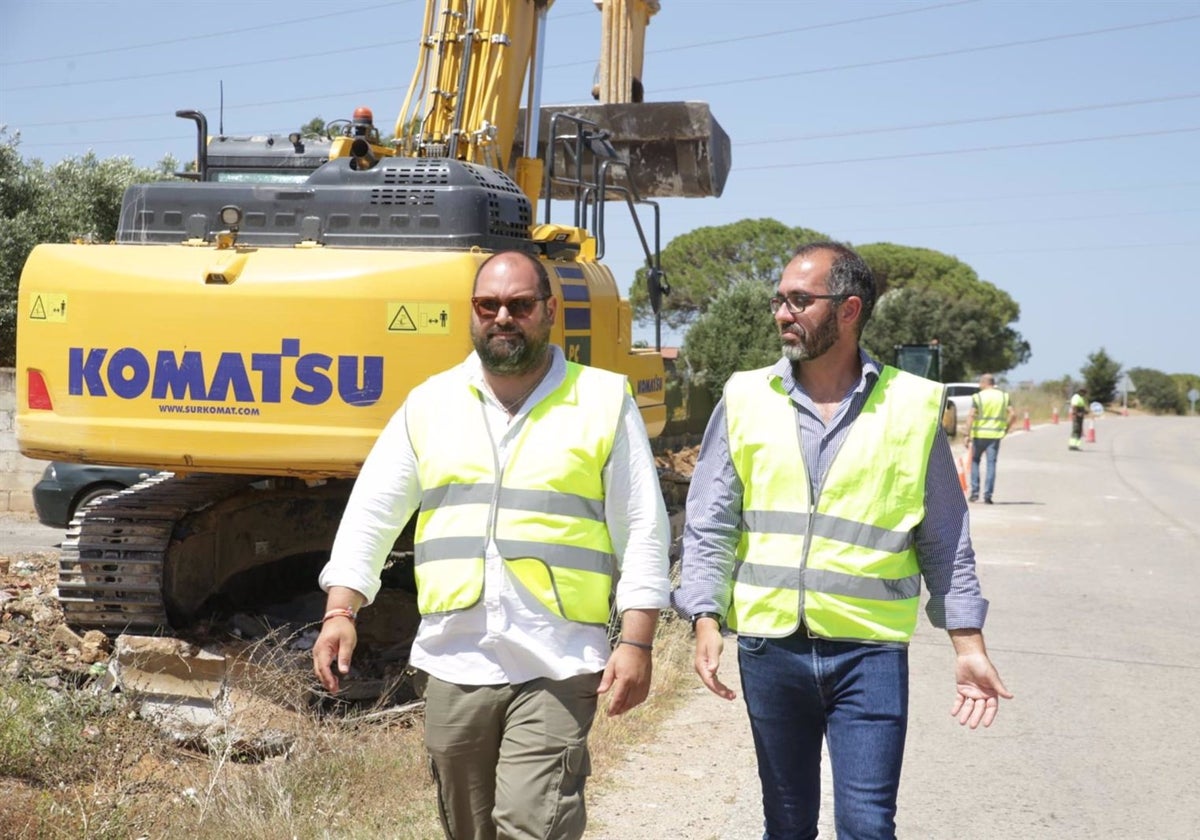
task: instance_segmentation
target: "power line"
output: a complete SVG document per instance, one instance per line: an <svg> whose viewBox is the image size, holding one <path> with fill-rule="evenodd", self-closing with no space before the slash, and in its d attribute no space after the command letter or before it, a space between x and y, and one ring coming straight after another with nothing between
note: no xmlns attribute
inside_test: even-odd
<svg viewBox="0 0 1200 840"><path fill-rule="evenodd" d="M1148 137L1187 133L1200 131L1200 126L1111 135L1101 135L1079 138L943 150L905 153L877 156L776 164L765 164L760 166L738 167L739 172L756 171L869 162L909 159L1032 148Z"/></svg>
<svg viewBox="0 0 1200 840"><path fill-rule="evenodd" d="M699 89L708 89L751 82L774 81L779 79L853 69L861 69L919 61L1040 44L1176 23L1200 18L1200 13L1153 21L1143 22L1071 33L986 45L849 64L829 66L804 70L737 79L725 79L695 84L655 89L660 93Z"/></svg>
<svg viewBox="0 0 1200 840"><path fill-rule="evenodd" d="M958 0L915 8L907 8L896 11L808 25L789 29L776 29L766 32L686 44L649 50L645 51L646 56L677 52L712 46L723 46L729 44L836 27L932 11L979 2L979 0ZM588 61L571 62L548 65L547 69L586 65L592 63Z"/></svg>
<svg viewBox="0 0 1200 840"><path fill-rule="evenodd" d="M417 41L387 41L377 43L288 56L280 58L259 59L222 64L216 64L180 69L115 77L91 78L75 81L58 82L5 88L0 88L0 92L10 93L28 91L61 88L71 88L116 82L137 81L144 81L148 79L202 73L302 60L306 61L333 56L370 50L394 47L406 44L413 45Z"/></svg>
<svg viewBox="0 0 1200 840"><path fill-rule="evenodd" d="M892 126L863 128L834 132L818 133L751 141L736 141L736 148L764 145L778 145L782 143L861 136L901 131L982 123L1153 104L1200 98L1199 92L1085 105L1063 106L1051 109ZM344 97L397 92L402 88L390 87L347 93L330 94L322 97L302 97L284 102L311 102ZM45 147L59 147L89 145L107 145L130 142L128 138L121 139L80 141L38 144ZM227 106L227 110L254 108L283 103L274 101ZM119 117L123 121L136 119L163 118L164 113ZM104 117L84 120L72 120L69 124L82 124L88 122L109 122L114 118ZM137 138L140 142L177 140L177 135L149 138ZM26 124L26 128L59 125L63 122ZM281 130L256 132L240 132L253 134L286 133Z"/></svg>
<svg viewBox="0 0 1200 840"><path fill-rule="evenodd" d="M847 232L878 230L883 228L890 232L904 232L928 230L942 230L987 227L1020 224L1037 224L1105 220L1150 216L1174 215L1200 212L1200 208L1170 209L1075 216L1032 217L1004 220L989 220L974 222L909 226L875 225L838 229Z"/></svg>
<svg viewBox="0 0 1200 840"><path fill-rule="evenodd" d="M1065 106L1056 108L979 117L857 129L844 131L805 134L789 137L750 141L738 141L738 147L754 146L821 139L841 138L931 128L936 128L1084 112L1177 101L1200 98L1200 92L1076 106Z"/></svg>
<svg viewBox="0 0 1200 840"><path fill-rule="evenodd" d="M1108 245L1093 245L1074 247L1063 247L1032 249L1016 249L1006 248L998 250L984 251L969 251L955 254L960 257L966 257L986 255L998 255L1049 253L1085 252L1113 250L1146 249L1200 245L1200 240L1160 242L1127 243Z"/></svg>
<svg viewBox="0 0 1200 840"><path fill-rule="evenodd" d="M390 86L382 88L365 89L316 95L307 95L283 99L233 105L225 104L225 111L235 111L268 106L298 103L309 103L351 97L360 97L384 93L393 94L406 90L408 86ZM144 114L84 118L24 124L23 128L36 128L96 123L123 122L146 119L159 119L169 116L173 116L173 112L156 112Z"/></svg>
<svg viewBox="0 0 1200 840"><path fill-rule="evenodd" d="M418 46L420 39L407 39L382 42L274 58L268 58L213 65L112 77L98 78L0 88L0 92L10 93L91 85L131 81L144 81L150 79L185 75L295 61L309 61L314 59L406 45ZM160 42L141 46L154 46L212 37L276 27L276 23L262 26ZM335 15L323 15L290 22L299 23L334 16L342 16L343 12ZM560 16L560 20L575 17L591 12L577 12ZM125 51L121 50L105 50L100 52ZM52 59L38 59L35 61L47 61Z"/></svg>
<svg viewBox="0 0 1200 840"><path fill-rule="evenodd" d="M68 59L75 59L115 53L124 53L129 51L196 41L270 29L274 30L284 26L308 23L333 17L344 17L347 13L342 11L289 20L277 21L256 26L241 26L237 28L215 32L191 35L169 39L82 52L5 62L0 62L0 66L16 66ZM414 0L400 0L368 7L357 8L353 11L356 16L390 7L409 4Z"/></svg>
<svg viewBox="0 0 1200 840"><path fill-rule="evenodd" d="M1067 196L1092 195L1103 193L1117 193L1150 191L1164 189L1175 189L1200 186L1200 181L1173 181L1169 183L1147 184L1139 184L1080 190L995 194L975 194L969 197L955 197L915 201L861 203L830 205L801 205L796 207L797 212L804 212L838 210L933 206L953 204L986 202L992 204L1002 201L1056 198Z"/></svg>
<svg viewBox="0 0 1200 840"><path fill-rule="evenodd" d="M1054 198L1112 193L1140 192L1167 189L1176 189L1200 186L1200 181L1173 181L1169 183L1139 184L1099 188L1086 190L1054 191L981 195L977 194L967 197L954 197L917 201L859 203L828 205L805 205L796 209L803 212L937 206L941 205L985 202L992 204L1002 201ZM39 148L70 147L129 144L128 138L117 139L50 143L39 143ZM181 140L179 135L139 138L137 142L177 142ZM990 224L1006 224L1006 221L961 224L957 227L980 226ZM244 133L253 135L262 134L283 134L282 130ZM1064 218L1041 220L1048 221L1076 220ZM1154 211L1159 212L1197 212L1190 209L1182 211ZM765 165L759 169L772 168ZM1105 218L1101 217L1078 217L1083 218Z"/></svg>
<svg viewBox="0 0 1200 840"><path fill-rule="evenodd" d="M662 88L662 92L721 86L786 77L893 64L1083 37L1194 19L1200 15L1189 15L1163 20L1121 25L1107 28L1040 38L847 65L843 65L735 80ZM114 77L1 88L2 92L17 92L129 81L143 81L147 79L302 60L397 46L412 41L388 41L373 44L274 58ZM680 51L838 26L970 4L979 0L958 0L953 2L882 14L861 17L712 41L698 42L646 52L650 54ZM266 28L273 24L151 43L127 48L103 50L80 54L76 57L207 38ZM547 70L595 63L590 59L585 61L547 65ZM285 22L279 25L307 22L337 15L329 14ZM576 18L587 11L563 15L560 19ZM398 4L392 3L370 8L376 9ZM35 59L40 62L52 59Z"/></svg>
<svg viewBox="0 0 1200 840"><path fill-rule="evenodd" d="M775 79L790 76L829 72L844 69L853 69L934 58L980 51L993 50L1016 46L1101 34L1143 27L1162 25L1169 23L1200 18L1200 14L1162 20L1131 24L1077 33L1071 33L1024 41L1018 41L959 50L882 60L881 61L833 67L819 68L791 73L716 82L706 84L682 86L663 89L663 92L722 86ZM249 107L259 107L291 103L301 101L316 101L386 91L397 91L399 86L373 90L313 95L279 100L271 100L244 106L227 106L227 110ZM161 113L97 117L24 124L26 128L76 125L97 122L159 118ZM184 71L168 71L162 74L149 74L132 78L140 80L160 75L213 70L246 65L268 63L270 59L240 64L201 68ZM387 42L369 47L358 47L351 50L335 50L321 55L329 55L343 52L374 48L380 46L393 46L399 42ZM561 16L561 18L577 17L588 12L581 12ZM60 83L48 86L57 87L88 83ZM27 90L32 88L11 88L6 91ZM294 60L297 56L283 59L273 59L277 61ZM687 47L709 45L711 41L704 44L686 45ZM1008 117L1000 116L986 119L1004 119ZM553 65L550 67L561 67L570 65ZM760 37L766 37L772 33L765 33ZM880 131L901 129L877 129ZM922 9L940 8L936 6Z"/></svg>

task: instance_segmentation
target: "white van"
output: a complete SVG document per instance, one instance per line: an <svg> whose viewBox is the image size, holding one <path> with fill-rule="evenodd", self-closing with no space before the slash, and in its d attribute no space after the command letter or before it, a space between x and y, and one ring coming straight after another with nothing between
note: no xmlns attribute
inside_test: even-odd
<svg viewBox="0 0 1200 840"><path fill-rule="evenodd" d="M946 428L957 427L958 423L965 422L971 408L973 396L981 389L977 382L956 382L946 384L945 388L946 400L946 407L943 414L943 424Z"/></svg>

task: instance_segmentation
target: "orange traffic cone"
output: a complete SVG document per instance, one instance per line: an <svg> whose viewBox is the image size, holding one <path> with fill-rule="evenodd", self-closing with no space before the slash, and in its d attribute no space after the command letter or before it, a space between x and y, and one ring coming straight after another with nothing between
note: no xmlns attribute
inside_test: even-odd
<svg viewBox="0 0 1200 840"><path fill-rule="evenodd" d="M957 462L957 470L961 488L964 493L969 491L966 473L966 466L965 462L966 458L966 454L964 453ZM970 450L969 445L965 453L969 453Z"/></svg>
<svg viewBox="0 0 1200 840"><path fill-rule="evenodd" d="M1089 443L1096 443L1095 421L1089 419L1086 432L1086 441Z"/></svg>

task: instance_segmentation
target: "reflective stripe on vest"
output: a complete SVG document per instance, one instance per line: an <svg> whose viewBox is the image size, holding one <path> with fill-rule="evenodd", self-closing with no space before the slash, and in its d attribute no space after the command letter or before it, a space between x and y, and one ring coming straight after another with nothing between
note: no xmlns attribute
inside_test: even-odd
<svg viewBox="0 0 1200 840"><path fill-rule="evenodd" d="M433 377L414 391L406 406L406 418L423 490L416 528L415 559L419 610L425 615L461 610L474 605L482 595L484 556L490 535L513 578L551 612L566 619L593 624L607 624L615 559L604 516L602 470L610 455L626 391L624 376L568 363L565 381L524 416L503 470L487 427L481 395L454 372Z"/></svg>
<svg viewBox="0 0 1200 840"><path fill-rule="evenodd" d="M996 388L981 389L972 398L975 414L971 430L971 437L983 439L997 439L1005 437L1008 425L1007 421L1009 402L1008 394Z"/></svg>
<svg viewBox="0 0 1200 840"><path fill-rule="evenodd" d="M821 637L878 641L907 641L916 627L921 583L912 532L924 517L925 475L940 416L942 386L885 366L836 455L814 506L802 451L795 407L770 368L733 375L724 389L731 457L744 489L741 537L736 552L732 601L728 625L744 634L779 637L795 632L803 618L811 632Z"/></svg>

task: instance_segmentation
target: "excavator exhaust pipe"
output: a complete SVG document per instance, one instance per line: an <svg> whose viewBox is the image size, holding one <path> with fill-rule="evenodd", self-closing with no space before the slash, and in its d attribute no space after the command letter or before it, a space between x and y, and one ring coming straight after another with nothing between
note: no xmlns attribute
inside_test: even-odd
<svg viewBox="0 0 1200 840"><path fill-rule="evenodd" d="M596 162L594 154L588 151L580 162L567 159L577 122L570 120L554 120L559 138L549 138L552 119L556 113L592 122L607 135L603 138L629 168L622 167L615 173L617 186L632 186L639 198L686 197L716 197L721 195L731 166L731 146L729 137L704 102L643 102L634 103L549 106L542 108L537 157L544 159L548 139L555 140L555 155L547 174L573 173L580 164L584 173L593 173ZM525 112L522 108L512 157L532 157L523 148ZM570 184L553 183L552 198L571 199L577 194ZM563 136L564 126L573 136Z"/></svg>
<svg viewBox="0 0 1200 840"><path fill-rule="evenodd" d="M377 164L378 160L372 151L370 144L367 140L360 137L353 140L350 149L350 155L353 168L359 171L364 171L372 168Z"/></svg>

